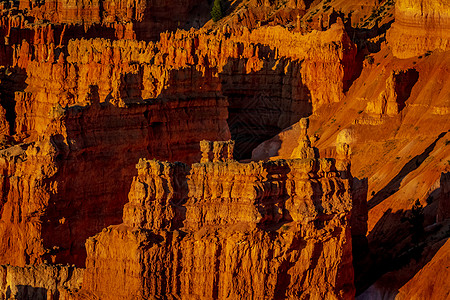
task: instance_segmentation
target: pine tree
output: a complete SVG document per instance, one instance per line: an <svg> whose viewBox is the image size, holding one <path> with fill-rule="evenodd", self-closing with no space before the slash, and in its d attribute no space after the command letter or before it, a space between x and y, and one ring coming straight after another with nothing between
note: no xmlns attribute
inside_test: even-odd
<svg viewBox="0 0 450 300"><path fill-rule="evenodd" d="M211 11L211 15L214 22L216 22L222 18L222 7L221 0L214 0L213 6Z"/></svg>

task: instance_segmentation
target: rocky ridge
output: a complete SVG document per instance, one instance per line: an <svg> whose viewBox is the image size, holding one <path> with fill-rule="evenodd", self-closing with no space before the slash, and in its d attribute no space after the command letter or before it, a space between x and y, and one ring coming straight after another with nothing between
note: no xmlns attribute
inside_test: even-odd
<svg viewBox="0 0 450 300"><path fill-rule="evenodd" d="M101 298L127 299L131 295L139 297L221 298L296 298L300 295L314 297L339 299L352 297L354 292L352 284L350 213L352 209L352 198L348 179L341 178L331 159L298 159L242 164L232 160L197 163L190 167L184 164L141 159L137 166L138 176L134 178L129 195L129 200L124 209L123 224L109 227L85 242L88 253L83 288ZM199 279L205 284L197 285Z"/></svg>
<svg viewBox="0 0 450 300"><path fill-rule="evenodd" d="M200 30L159 33L191 24L200 26L208 8L193 18L194 0L172 10L163 2L130 3L131 10L120 2L78 2L73 7L62 1L0 3L0 129L1 139L0 262L26 267L2 266L0 298L36 296L64 299L109 298L108 292L116 288L101 281L101 276L111 276L111 272L128 281L125 290L115 291L119 298L157 296L166 291L173 296L218 298L233 290L235 297L266 295L297 298L301 295L351 298L355 287L359 297L446 297L447 286L434 287L427 274L446 272L446 242L450 224L446 207L448 200L449 91L446 2L439 1L395 1L395 22L393 1L263 1L230 2L222 21L207 24ZM315 175L307 181L333 186L321 176L328 174L333 182L346 182L346 197L351 194L351 215L333 199L331 207L340 207L324 219L314 203L295 209L285 182L303 182L304 172L292 167L300 159L309 159L329 171ZM298 238L314 249L311 255L299 250L304 263L312 268L305 275L318 285L303 290L290 281L291 271L299 266L276 261L273 250L289 261ZM76 271L76 284L66 285L63 268L54 263L86 264L85 238L96 235L89 240L88 274L80 292L80 272ZM350 275L348 230L351 236L355 284L350 278L319 278L323 269L335 273L328 263L346 265L337 274ZM140 157L157 158L160 162L147 161L128 196L129 185L136 171L134 166ZM235 251L235 236L259 251L256 259L245 251ZM230 158L230 147L234 147L236 159L248 158L258 143L268 140L254 151L253 159L265 161L239 164ZM320 255L316 266L315 254L337 245L346 249L332 258ZM200 139L222 140L235 138L234 145L208 142L199 145ZM249 268L238 282L230 279L243 264ZM331 245L321 225L333 234L346 228ZM338 225L326 223L344 210L347 214ZM270 287L243 292L249 285L260 286L260 282L271 282ZM272 269L255 264L264 254ZM196 276L204 279L204 287L191 284ZM236 198L241 191L258 203ZM152 261L158 259L171 266L167 270ZM198 261L192 253L208 258L207 263ZM131 263L125 249L138 256ZM317 186L313 185L312 199L318 199ZM104 244L117 246L117 251L102 248ZM301 120L309 115L310 128ZM175 21L167 12L179 13ZM193 267L185 270L177 261ZM148 195L159 200L149 204ZM224 275L212 275L218 268ZM201 252L204 246L214 253ZM332 160L318 159L319 154Z"/></svg>
<svg viewBox="0 0 450 300"><path fill-rule="evenodd" d="M5 197L1 229L5 247L2 262L20 265L41 262L44 256L56 262L84 264L84 239L106 226L120 221L122 207L126 200L126 187L132 176L134 163L140 157L150 155L154 158L192 162L199 158L198 143L200 139L226 139L236 135L244 139L250 135L263 139L271 135L266 129L276 125L274 132L294 122L298 115L309 111L312 104L339 100L342 94L342 81L346 73L342 60L350 64L354 49L343 29L338 24L328 32L314 34L305 48L292 53L282 49L283 40L275 41L271 48L255 41L260 39L268 45L276 31L295 38L295 33L290 33L280 28L232 33L218 32L214 35L182 31L172 34L162 34L160 42L112 41L101 39L70 41L62 50L51 44L30 45L25 41L14 56L14 66L27 71L26 86L23 92L15 92L14 122L5 123L4 132L13 130L15 139L26 143L19 146L21 157L5 155L3 189ZM302 72L311 72L315 66L324 67L335 64L338 71L335 85L329 85L336 94L333 99L307 92L309 85L314 91L315 79L323 81L315 71L302 83ZM238 116L260 105L266 105L267 117L257 130L234 126L243 120ZM308 51L316 46L322 50L324 62L299 64L300 59L308 61ZM245 90L255 83L259 86L271 87L261 91L253 88L248 95L236 94L237 90ZM237 151L244 151L253 145L242 144L239 139ZM33 196L38 184L41 195L37 202ZM28 212L23 212L17 207L27 202ZM256 100L252 103L242 102L242 97ZM250 115L244 120L249 124L255 120ZM294 42L302 43L307 40L299 36ZM241 75L242 82L239 86L234 83ZM336 37L340 44L337 49L333 44ZM82 200L90 197L92 206ZM263 99L275 98L277 102L268 102ZM103 203L101 212L97 211L99 203ZM64 215L74 210L80 213ZM90 174L88 180L81 174ZM15 184L8 178L16 178ZM276 114L278 119L270 120Z"/></svg>
<svg viewBox="0 0 450 300"><path fill-rule="evenodd" d="M395 10L395 21L387 37L389 44L391 44L393 53L396 57L403 58L408 58L426 54L427 51L446 51L450 50L450 12L448 4L445 0L434 1L428 0L422 0L418 1L412 0L402 0L396 1Z"/></svg>

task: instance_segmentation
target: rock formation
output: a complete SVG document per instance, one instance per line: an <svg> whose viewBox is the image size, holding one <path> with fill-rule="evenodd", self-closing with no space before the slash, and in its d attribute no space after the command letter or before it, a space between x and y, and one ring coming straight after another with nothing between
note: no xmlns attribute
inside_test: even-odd
<svg viewBox="0 0 450 300"><path fill-rule="evenodd" d="M193 146L202 138L216 137L229 138L229 132L220 132L219 128L226 126L226 100L213 97L208 100L211 106L194 106L191 101L172 100L167 103L139 104L126 108L119 108L107 103L93 103L84 107L74 106L53 111L57 117L42 135L51 137L35 143L21 144L12 149L3 150L2 167L3 172L2 191L5 196L0 225L0 232L3 240L1 262L20 265L41 261L44 254L53 257L51 261L84 264L84 240L108 225L120 221L122 207L125 202L127 181L132 179L134 161L140 156L150 153L155 157L176 160L193 161L199 157L197 147ZM196 115L203 113L208 116L211 128L204 128L205 122ZM171 122L180 119L180 113L185 121L183 127L178 127L178 122ZM177 131L183 135L183 140L176 135ZM210 117L217 115L216 121ZM97 200L85 202L89 198ZM89 95L88 101L94 101Z"/></svg>
<svg viewBox="0 0 450 300"><path fill-rule="evenodd" d="M138 158L147 156L170 161L180 160L189 163L199 159L198 142L203 139L222 140L237 136L236 152L242 157L259 141L272 135L323 102L340 100L344 81L351 69L354 47L343 29L336 25L330 32L314 33L309 38L278 28L208 34L182 31L163 34L159 42L113 41L103 39L71 40L62 49L50 44L24 43L16 48L13 61L15 67L26 70L26 89L14 92L14 106L6 106L5 115L14 113L14 119L3 128L14 133L15 143L22 143L12 152L8 149L2 162L4 199L0 231L3 244L0 262L18 265L41 262L44 258L54 262L84 264L84 240L110 224L119 223L126 197L126 187L131 179L135 162ZM316 57L310 57L309 51L316 48L322 49L318 65L333 65L337 71L334 83L328 84L335 94L333 100L312 93L319 82L325 81L324 75L315 71ZM253 108L263 109L266 118L255 118ZM288 39L297 46L296 52L283 46ZM26 212L19 209L21 205L27 206ZM303 72L308 79L302 82ZM219 156L220 149L212 149ZM234 78L241 78L237 85ZM39 197L34 196L39 189Z"/></svg>
<svg viewBox="0 0 450 300"><path fill-rule="evenodd" d="M400 0L395 2L395 21L387 37L390 45L395 56L401 58L407 58L426 54L427 51L446 51L450 50L450 9L446 0Z"/></svg>
<svg viewBox="0 0 450 300"><path fill-rule="evenodd" d="M301 131L299 139L299 144L293 151L291 155L291 158L305 159L313 159L318 157L318 150L311 147L311 143L309 138L307 134L308 124L308 119L304 118L299 121Z"/></svg>
<svg viewBox="0 0 450 300"><path fill-rule="evenodd" d="M53 23L61 23L69 25L74 24L79 24L88 28L94 25L100 25L106 29L113 27L118 31L122 25L129 33L124 38L134 38L148 40L153 39L157 39L159 33L168 30L175 30L180 27L184 28L187 24L197 26L206 21L203 11L198 12L203 9L207 4L197 0L185 0L177 2L176 4L165 1L154 1L105 1L101 0L93 1L76 1L73 3L69 1L61 1L57 0L41 2L37 1L21 0L18 9L27 10L29 15L39 20L47 20Z"/></svg>
<svg viewBox="0 0 450 300"><path fill-rule="evenodd" d="M109 227L87 241L86 245L88 253L83 289L101 298L125 299L131 296L146 297L219 298L296 298L305 296L324 298L348 298L353 296L351 257L351 239L349 221L352 204L349 181L339 177L332 160L312 158L275 161L243 164L231 161L206 162L193 164L190 168L184 164L141 159L138 165L138 176L134 178L129 195L129 200L124 209L123 224Z"/></svg>
<svg viewBox="0 0 450 300"><path fill-rule="evenodd" d="M450 219L448 210L450 57L448 2L441 0L356 1L264 0L223 1L222 18L216 22L209 20L212 1L201 0L165 1L45 1L23 0L0 3L0 232L0 298L50 298L54 299L205 298L351 298L355 295L388 295L401 298L445 298L449 288L444 284L434 288L432 272L445 274Z"/></svg>
<svg viewBox="0 0 450 300"><path fill-rule="evenodd" d="M212 162L224 162L233 160L233 153L235 144L235 140L225 141L215 141L213 142L204 140L200 142L200 149L202 153L201 163Z"/></svg>
<svg viewBox="0 0 450 300"><path fill-rule="evenodd" d="M43 265L29 266L24 268L11 266L0 266L0 299L69 299L69 295L74 291L80 289L82 284L84 270L66 266L54 266L42 264Z"/></svg>
<svg viewBox="0 0 450 300"><path fill-rule="evenodd" d="M367 113L385 115L397 115L405 106L405 101L409 98L412 88L417 81L419 74L415 69L409 69L407 70L397 70L393 71L386 81L386 88L381 92L376 100L368 102L365 110Z"/></svg>

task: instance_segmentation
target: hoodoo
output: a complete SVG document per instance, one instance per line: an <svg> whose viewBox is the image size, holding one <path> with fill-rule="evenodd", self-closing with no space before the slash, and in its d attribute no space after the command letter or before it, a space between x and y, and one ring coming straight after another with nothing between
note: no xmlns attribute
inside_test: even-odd
<svg viewBox="0 0 450 300"><path fill-rule="evenodd" d="M450 229L450 4L445 0L315 0L233 0L133 1L113 0L48 1L22 0L0 2L0 299L308 299L444 299L450 297L450 287L442 281L450 266L448 257Z"/></svg>

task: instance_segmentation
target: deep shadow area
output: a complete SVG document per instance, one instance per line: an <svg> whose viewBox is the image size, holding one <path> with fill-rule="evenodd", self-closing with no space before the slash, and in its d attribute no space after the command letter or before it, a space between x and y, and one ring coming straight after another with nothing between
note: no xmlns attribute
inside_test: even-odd
<svg viewBox="0 0 450 300"><path fill-rule="evenodd" d="M312 112L312 107L309 90L302 82L300 72L296 72L301 66L301 62L291 60L286 58L276 59L274 51L266 46L259 45L260 49L259 56L264 59L262 67L256 71L246 72L247 59L230 59L219 76L223 95L229 100L229 113L228 124L232 139L236 140L235 158L239 160L251 158L252 150L262 142L271 138L279 133L284 129L299 121L303 117L308 117Z"/></svg>
<svg viewBox="0 0 450 300"><path fill-rule="evenodd" d="M358 50L366 53L375 53L381 50L381 44L387 40L385 36L387 31L391 26L394 22L394 20L386 23L379 27L377 25L370 29L364 28L356 28L352 27L349 31L349 35L354 43L358 45ZM371 40L377 37L381 37L375 41Z"/></svg>
<svg viewBox="0 0 450 300"><path fill-rule="evenodd" d="M123 206L127 203L132 178L136 175L136 164L140 158L158 159L164 161L182 161L188 163L198 162L201 156L199 144L201 140L225 140L230 138L226 120L227 112L227 100L216 92L217 85L211 85L211 90L203 89L203 93L191 94L185 87L190 87L193 91L199 86L193 83L204 75L193 69L171 70L170 86L156 99L143 99L140 93L132 93L133 87L142 83L142 72L135 74L126 73L122 77L123 99L124 107L119 107L100 98L98 85L91 85L85 100L91 105L66 107L61 121L65 127L67 138L60 134L54 133L50 139L55 148L55 162L58 171L53 177L46 179L44 185L48 186L58 182L58 193L52 193L42 219L42 236L44 247L50 251L44 256L49 262L75 264L79 267L84 266L86 255L84 244L87 238L96 234L107 226L122 223ZM113 101L110 95L105 97L109 101Z"/></svg>
<svg viewBox="0 0 450 300"><path fill-rule="evenodd" d="M423 231L423 222L417 226L413 225L416 219L420 219L420 214L424 214L422 208L418 215L413 207L411 210L403 211L398 211L393 213L391 209L385 212L368 236L369 242L369 252L366 256L359 260L355 270L355 284L358 296L384 275L389 272L395 272L401 270L395 278L395 282L391 282L386 288L399 288L416 275L433 257L440 248L443 241L449 237L450 233L441 225L430 231Z"/></svg>
<svg viewBox="0 0 450 300"><path fill-rule="evenodd" d="M59 294L56 294L50 299L47 298L47 289L45 288L39 287L35 287L28 285L18 285L16 286L17 292L14 294L12 294L11 288L8 286L6 293L6 298L8 299L27 300L58 300L59 298Z"/></svg>
<svg viewBox="0 0 450 300"><path fill-rule="evenodd" d="M24 91L27 85L25 81L27 77L25 70L17 67L7 67L0 70L0 102L1 106L5 109L5 118L9 125L9 135L15 135L16 114L15 109L16 104L15 93L20 91Z"/></svg>
<svg viewBox="0 0 450 300"><path fill-rule="evenodd" d="M352 180L352 194L353 206L350 220L352 240L352 245L353 265L355 274L355 278L359 278L361 275L364 259L368 253L369 249L368 247L367 230L368 213L367 204L368 182L368 178L364 178L360 179L355 176Z"/></svg>
<svg viewBox="0 0 450 300"><path fill-rule="evenodd" d="M442 132L436 139L436 140L427 147L422 154L416 156L409 161L400 171L384 188L377 192L374 196L368 203L368 208L370 209L374 207L380 203L388 197L399 190L402 181L404 177L418 168L424 161L434 149L437 143L447 132Z"/></svg>
<svg viewBox="0 0 450 300"><path fill-rule="evenodd" d="M411 91L413 87L419 79L419 72L414 69L409 69L405 71L401 71L394 76L395 84L395 91L397 95L398 108L400 112L406 105L405 102L410 97Z"/></svg>
<svg viewBox="0 0 450 300"><path fill-rule="evenodd" d="M380 27L376 26L370 29L362 28L356 28L348 26L346 28L347 32L353 43L357 45L358 50L355 59L355 68L352 76L349 82L344 82L344 92L348 91L352 84L361 74L363 68L363 64L365 59L368 54L373 53L379 52L381 49L381 44L386 41L386 31L390 28L394 21L389 22L384 24ZM380 37L375 41L370 41L377 37Z"/></svg>

